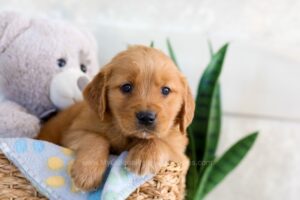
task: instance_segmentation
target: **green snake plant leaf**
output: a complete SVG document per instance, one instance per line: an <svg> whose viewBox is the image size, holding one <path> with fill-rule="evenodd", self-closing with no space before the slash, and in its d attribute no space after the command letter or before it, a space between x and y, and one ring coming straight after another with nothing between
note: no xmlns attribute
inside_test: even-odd
<svg viewBox="0 0 300 200"><path fill-rule="evenodd" d="M187 192L187 200L193 200L193 196L196 192L198 187L199 181L199 175L198 171L197 166L199 163L197 163L195 148L195 139L194 139L192 134L188 134L189 138L189 143L188 147L187 154L191 161L187 176L187 182L186 180L187 188L186 186ZM191 127L189 127L187 132L191 132Z"/></svg>
<svg viewBox="0 0 300 200"><path fill-rule="evenodd" d="M198 173L199 171L199 166L201 167L200 169L203 170L207 167L207 163L204 161L211 161L215 159L214 155L214 151L217 145L220 131L221 120L220 85L218 84L217 83L214 93L212 101L211 110L210 112L212 113L209 120L208 119L210 133L207 135L206 142L206 147L204 157L205 158L201 161L196 159L195 144L195 139L193 134L189 134L189 138L190 144L188 152L188 155L191 160L191 164L190 168L188 172L187 181L188 195L190 194L195 194L196 191L198 187L199 182L199 178L201 175L201 173ZM190 126L188 132L192 131ZM190 196L188 196L188 199L193 199L189 197ZM202 179L205 177L201 177Z"/></svg>
<svg viewBox="0 0 300 200"><path fill-rule="evenodd" d="M150 46L152 48L154 48L154 41L151 41Z"/></svg>
<svg viewBox="0 0 300 200"><path fill-rule="evenodd" d="M188 128L188 132L190 144L188 145L187 152L188 155L191 160L191 165L188 172L187 179L187 198L191 199L197 190L199 182L204 170L207 166L205 161L210 161L214 160L216 150L218 142L221 124L221 110L220 87L218 80L226 53L227 47L227 43L217 53L212 55L210 63L205 70L200 82L196 99L196 103L195 116L192 123Z"/></svg>
<svg viewBox="0 0 300 200"><path fill-rule="evenodd" d="M219 136L221 128L221 106L220 85L221 84L217 83L214 90L210 109L209 113L208 126L207 132L205 145L204 156L203 161L213 161L215 158L215 154L217 147L219 139Z"/></svg>
<svg viewBox="0 0 300 200"><path fill-rule="evenodd" d="M214 53L212 44L210 40L208 40L208 45L211 58L212 56L213 58Z"/></svg>
<svg viewBox="0 0 300 200"><path fill-rule="evenodd" d="M169 39L166 40L166 41L169 54L169 55L177 67L179 67L175 54L173 50L173 48Z"/></svg>
<svg viewBox="0 0 300 200"><path fill-rule="evenodd" d="M246 155L249 151L255 142L259 132L254 132L241 139L227 150L220 158L211 164L206 168L195 196L193 200L201 200L225 178L241 161Z"/></svg>
<svg viewBox="0 0 300 200"><path fill-rule="evenodd" d="M218 52L213 55L210 62L204 72L199 84L197 93L196 98L196 104L195 115L192 123L190 126L191 128L188 134L192 134L194 139L195 139L194 144L196 155L197 156L196 161L204 161L204 154L208 159L214 158L214 156L216 149L219 135L221 111L220 106L220 97L219 92L220 90L218 81L219 77L227 50L228 44L225 44ZM191 151L190 146L187 152ZM215 104L215 106L211 105Z"/></svg>

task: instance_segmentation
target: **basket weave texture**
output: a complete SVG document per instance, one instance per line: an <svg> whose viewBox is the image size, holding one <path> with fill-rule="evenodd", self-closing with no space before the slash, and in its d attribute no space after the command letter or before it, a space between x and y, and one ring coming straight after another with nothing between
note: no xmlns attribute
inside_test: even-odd
<svg viewBox="0 0 300 200"><path fill-rule="evenodd" d="M133 192L126 200L148 200L152 199L163 200L179 200L183 199L184 195L184 177L180 165L173 162L169 162L167 166L162 168L158 174L151 180L145 183ZM18 169L0 152L0 200L47 200L47 198L40 194L24 177Z"/></svg>

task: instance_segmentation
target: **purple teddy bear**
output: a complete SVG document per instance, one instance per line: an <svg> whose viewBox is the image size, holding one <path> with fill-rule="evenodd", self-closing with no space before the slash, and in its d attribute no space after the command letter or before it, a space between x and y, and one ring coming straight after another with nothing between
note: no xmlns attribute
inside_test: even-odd
<svg viewBox="0 0 300 200"><path fill-rule="evenodd" d="M0 137L35 137L39 131L41 120L57 110L66 108L75 102L82 100L82 96L81 91L92 77L96 74L99 69L97 59L97 51L95 39L90 34L85 31L81 31L67 23L58 21L53 21L45 19L33 19L27 18L19 14L11 12L0 13Z"/></svg>

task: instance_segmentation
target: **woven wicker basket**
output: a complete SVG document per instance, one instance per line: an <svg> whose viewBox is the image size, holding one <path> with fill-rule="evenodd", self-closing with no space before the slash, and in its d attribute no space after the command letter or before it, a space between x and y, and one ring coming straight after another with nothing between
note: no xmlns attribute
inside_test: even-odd
<svg viewBox="0 0 300 200"><path fill-rule="evenodd" d="M142 185L127 198L129 200L148 200L152 199L167 200L179 200L183 199L184 195L184 177L180 166L174 162L170 162L166 167L162 168L158 174L151 180ZM0 152L0 200L46 200L47 198L43 197L24 177L16 167Z"/></svg>

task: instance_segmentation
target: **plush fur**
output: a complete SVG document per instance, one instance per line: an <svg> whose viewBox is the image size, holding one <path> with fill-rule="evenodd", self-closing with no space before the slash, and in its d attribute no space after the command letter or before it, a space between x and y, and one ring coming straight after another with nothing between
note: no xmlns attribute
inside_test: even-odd
<svg viewBox="0 0 300 200"><path fill-rule="evenodd" d="M119 153L123 151L129 151L126 161L126 165L129 170L138 174L156 173L167 161L171 160L181 163L185 173L189 165L189 160L184 154L188 141L186 133L187 126L191 123L194 112L194 102L187 81L179 71L170 58L157 49L140 46L134 46L112 58L111 62L106 65L87 87L84 92L85 101L77 104L62 112L56 117L49 121L42 129L39 138L68 147L76 151L76 159L71 170L72 177L76 186L85 190L90 190L99 185L106 166L109 153ZM136 113L149 109L157 114L157 123L153 129L141 128L137 122ZM133 86L132 92L124 94L119 87L130 82ZM164 96L160 91L165 85L171 89L170 95Z"/></svg>
<svg viewBox="0 0 300 200"><path fill-rule="evenodd" d="M83 99L81 90L83 86L82 84L95 75L99 69L97 59L97 51L93 37L89 34L64 22L44 19L31 19L14 12L2 12L0 15L0 137L33 137L38 134L40 126L40 120L48 114L58 109L62 109L71 105L76 101L80 101ZM66 65L62 67L58 66L58 60L62 58L66 60ZM86 73L82 72L80 66L82 64L86 65L87 69ZM80 78L85 81L80 81L80 87L77 82Z"/></svg>

